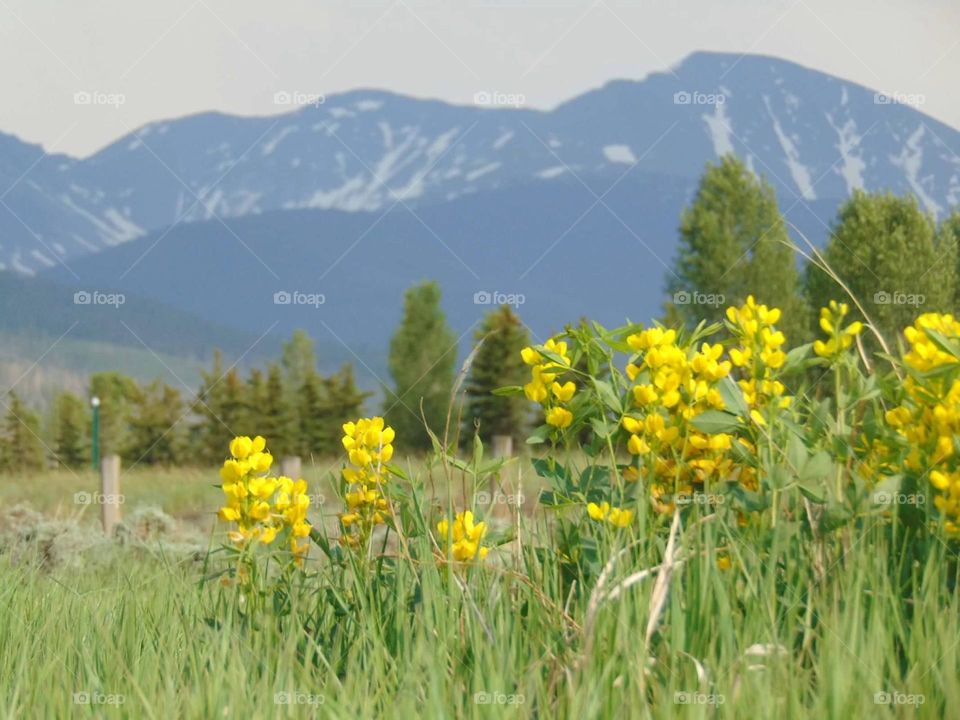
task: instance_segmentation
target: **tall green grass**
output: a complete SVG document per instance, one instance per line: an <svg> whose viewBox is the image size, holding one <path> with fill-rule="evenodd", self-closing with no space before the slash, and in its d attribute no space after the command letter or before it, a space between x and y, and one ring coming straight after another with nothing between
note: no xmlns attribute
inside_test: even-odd
<svg viewBox="0 0 960 720"><path fill-rule="evenodd" d="M551 529L552 518L540 511L515 517L517 538L493 551L485 564L463 571L435 562L424 537L411 540L411 563L390 554L379 574L355 575L313 553L306 582L291 594L292 612L245 619L231 590L201 579L217 570L217 555L208 563L166 552L162 542L148 548L97 548L109 556L86 567L56 568L0 556L0 707L5 717L258 718L287 717L538 717L583 718L952 717L960 705L959 635L953 553L935 540L918 562L880 521L860 528L822 550L787 523L750 541L735 541L723 515L685 519L668 551L669 530L598 538L599 574L590 579L564 574L562 565L535 548ZM627 586L628 577L672 559L669 577L657 584L661 571ZM718 568L717 553L731 557L730 569ZM655 517L641 517L640 527L658 522Z"/></svg>

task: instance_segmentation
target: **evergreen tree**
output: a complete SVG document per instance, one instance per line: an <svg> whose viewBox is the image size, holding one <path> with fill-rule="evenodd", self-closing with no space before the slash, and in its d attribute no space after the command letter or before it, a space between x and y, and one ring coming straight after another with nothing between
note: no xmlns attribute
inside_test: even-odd
<svg viewBox="0 0 960 720"><path fill-rule="evenodd" d="M529 335L524 325L508 305L489 312L476 334L476 341L484 341L475 354L465 389L467 405L464 415L464 439L470 439L478 426L481 437L486 442L495 435L509 435L517 442L522 441L529 421L530 405L523 395L506 397L494 395L493 391L501 387L522 385L529 381L529 369L521 359L521 350L530 344Z"/></svg>
<svg viewBox="0 0 960 720"><path fill-rule="evenodd" d="M100 426L99 431L101 456L112 454L122 455L129 441L129 423L132 405L141 391L134 380L118 372L102 372L92 375L90 383L90 396L100 398Z"/></svg>
<svg viewBox="0 0 960 720"><path fill-rule="evenodd" d="M952 312L956 315L960 313L960 209L955 208L952 213L943 219L940 224L938 230L938 242L939 246L947 250L952 247L956 247L957 251L958 265L955 278L955 295Z"/></svg>
<svg viewBox="0 0 960 720"><path fill-rule="evenodd" d="M230 435L242 435L253 436L257 434L256 422L247 384L243 380L236 368L231 368L222 379L223 385L220 408L221 412L219 421L214 419L220 427L222 436L228 440Z"/></svg>
<svg viewBox="0 0 960 720"><path fill-rule="evenodd" d="M957 280L957 239L951 225L944 225L938 233L932 218L923 212L914 196L898 197L891 194L873 194L857 191L841 208L823 257L827 263L861 303L883 337L895 348L898 336L922 312L951 312L955 303ZM848 295L827 273L811 264L806 273L806 291L812 305L822 306L832 299L849 303ZM863 338L872 347L871 338L867 332ZM851 302L851 312L857 314Z"/></svg>
<svg viewBox="0 0 960 720"><path fill-rule="evenodd" d="M211 371L201 371L201 384L193 405L193 411L199 420L193 432L193 452L199 462L213 464L221 462L225 456L227 444L231 438L231 429L222 419L227 404L225 379L222 352L215 349Z"/></svg>
<svg viewBox="0 0 960 720"><path fill-rule="evenodd" d="M320 447L327 453L339 452L343 423L354 420L362 415L364 402L372 393L362 392L356 387L352 364L346 363L337 373L323 380L323 392L321 408L321 416Z"/></svg>
<svg viewBox="0 0 960 720"><path fill-rule="evenodd" d="M695 199L682 215L680 227L680 247L673 276L667 285L672 302L668 316L681 319L691 328L701 320L720 321L727 306L741 303L751 294L760 302L780 308L783 312L780 326L793 344L808 335L808 314L800 290L800 280L795 253L790 246L786 226L778 208L772 185L753 175L734 155L725 155L717 165L710 164L701 179Z"/></svg>
<svg viewBox="0 0 960 720"><path fill-rule="evenodd" d="M7 409L0 448L1 467L6 471L17 472L37 471L43 468L45 459L44 448L39 436L40 426L39 418L20 399L12 390L8 396Z"/></svg>
<svg viewBox="0 0 960 720"><path fill-rule="evenodd" d="M169 466L182 461L182 454L184 443L184 404L178 390L157 380L141 390L135 402L130 423L130 439L126 454L129 462L136 464L160 464Z"/></svg>
<svg viewBox="0 0 960 720"><path fill-rule="evenodd" d="M296 445L298 454L303 458L314 457L330 450L325 433L325 426L326 422L324 402L324 379L312 368L305 376L301 385L298 400L298 409L299 431Z"/></svg>
<svg viewBox="0 0 960 720"><path fill-rule="evenodd" d="M271 452L277 458L296 453L298 449L296 419L289 404L282 373L278 365L272 364L268 370L265 386L265 394L259 414L259 434L266 438Z"/></svg>
<svg viewBox="0 0 960 720"><path fill-rule="evenodd" d="M393 392L386 392L385 410L389 423L396 431L398 445L407 448L430 448L430 439L423 426L423 417L432 431L439 434L444 431L453 382L457 349L454 336L447 324L440 306L441 288L434 282L424 282L411 288L405 293L403 317L400 326L391 340L389 355L389 369L394 382Z"/></svg>
<svg viewBox="0 0 960 720"><path fill-rule="evenodd" d="M90 462L89 445L89 414L87 404L78 396L69 392L61 392L55 397L53 417L53 449L59 462L67 467L74 468L83 466Z"/></svg>
<svg viewBox="0 0 960 720"><path fill-rule="evenodd" d="M286 400L291 412L291 422L298 426L301 424L300 413L302 402L298 396L300 391L311 374L316 375L317 361L313 341L305 330L299 329L294 331L289 341L283 344L281 363L284 383L287 395Z"/></svg>

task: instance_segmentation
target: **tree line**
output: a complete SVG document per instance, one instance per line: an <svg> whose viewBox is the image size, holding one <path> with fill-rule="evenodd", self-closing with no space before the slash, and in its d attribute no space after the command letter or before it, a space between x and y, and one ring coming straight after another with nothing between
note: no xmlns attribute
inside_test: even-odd
<svg viewBox="0 0 960 720"><path fill-rule="evenodd" d="M960 214L956 209L939 223L922 208L914 195L898 196L888 192L868 193L858 189L838 210L824 248L810 248L801 238L794 244L769 182L749 171L737 157L729 155L707 166L691 205L683 213L680 225L680 248L668 282L667 322L682 321L694 325L701 320L720 321L726 306L742 303L748 295L783 310L780 325L792 342L804 342L814 337L819 308L834 300L849 303L857 319L872 321L873 326L894 348L900 331L923 312L954 312L960 307L959 258ZM849 295L855 297L862 307L855 307Z"/></svg>

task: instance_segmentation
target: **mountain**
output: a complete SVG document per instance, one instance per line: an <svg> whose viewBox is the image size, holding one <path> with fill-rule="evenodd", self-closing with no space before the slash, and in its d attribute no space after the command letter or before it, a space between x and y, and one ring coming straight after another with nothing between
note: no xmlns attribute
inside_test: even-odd
<svg viewBox="0 0 960 720"><path fill-rule="evenodd" d="M676 219L692 191L688 180L666 175L641 174L624 178L600 203L572 178L464 196L448 202L413 208L398 206L379 215L331 210L286 210L239 218L185 223L70 264L88 286L116 285L214 322L228 322L258 334L273 326L275 335L303 327L316 339L320 358L339 352L354 362L364 387L374 387L387 378L385 360L389 339L401 317L402 292L413 283L427 278L439 280L443 291L443 307L462 348L470 346L478 320L496 303L516 304L521 317L539 340L586 315L608 325L622 324L627 317L644 322L661 309L663 281L675 243ZM821 229L807 210L791 213L794 224L811 234ZM71 275L61 267L44 274L68 283Z"/></svg>
<svg viewBox="0 0 960 720"><path fill-rule="evenodd" d="M498 93L480 93L471 107L359 89L274 117L233 117L213 112L145 126L85 160L45 154L8 136L0 137L0 264L26 274L61 265L154 232L193 221L210 220L226 229L226 221L282 210L335 210L377 217L391 208L420 210L468 198L501 198L503 194L529 190L547 203L523 209L534 219L557 211L553 193L577 185L591 202L630 179L654 193L690 192L708 160L732 151L775 184L782 207L807 215L823 237L835 206L857 187L915 193L931 213L942 214L960 202L960 159L949 148L960 147L960 134L906 104L923 99L888 95L780 59L697 52L675 67L637 81L615 81L546 112L508 106L521 100ZM675 204L664 198L664 218L646 217L642 224L676 224ZM524 243L522 236L486 238L494 255L503 243Z"/></svg>

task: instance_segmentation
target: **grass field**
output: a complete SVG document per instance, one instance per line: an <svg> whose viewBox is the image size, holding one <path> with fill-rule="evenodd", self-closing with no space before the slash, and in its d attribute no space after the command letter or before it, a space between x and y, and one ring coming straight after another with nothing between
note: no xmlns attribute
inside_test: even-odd
<svg viewBox="0 0 960 720"><path fill-rule="evenodd" d="M610 558L592 588L581 588L536 549L551 531L551 514L530 504L522 513L502 513L517 537L493 550L486 563L461 572L433 561L426 538L411 539L413 563L395 562L383 587L370 586L312 553L307 580L291 592L292 613L252 622L228 609L236 599L199 580L219 562L183 548L177 530L125 543L101 541L78 548L81 563L57 563L25 551L0 557L0 606L6 608L0 632L0 693L5 717L572 717L949 717L960 700L960 632L951 556L946 547L933 542L924 562L903 554L887 524L879 521L844 539L846 548L827 555L798 551L795 525L784 524L757 543L730 543L729 516L691 514L673 534L675 548L668 550L670 519L641 512L629 543L599 534L598 553ZM127 504L157 504L197 530L196 509L216 507L213 472L137 471L123 481ZM93 487L93 476L53 473L40 478L3 480L4 507L27 498L51 516L73 513L72 493ZM667 589L650 576L636 581L637 569L654 568L674 558ZM347 594L351 612L325 600L332 587ZM98 533L89 509L79 517L90 534ZM718 567L717 550L730 559L729 569ZM907 581L918 591L904 598Z"/></svg>

